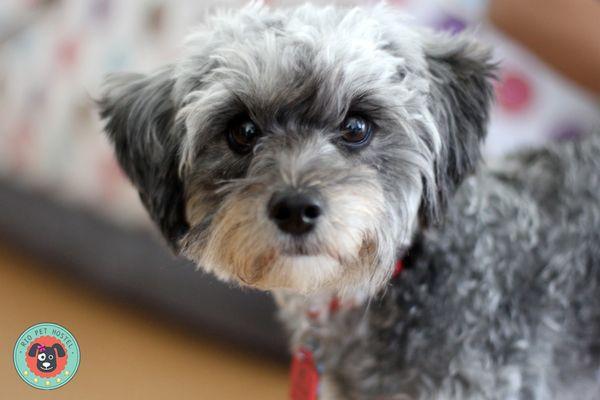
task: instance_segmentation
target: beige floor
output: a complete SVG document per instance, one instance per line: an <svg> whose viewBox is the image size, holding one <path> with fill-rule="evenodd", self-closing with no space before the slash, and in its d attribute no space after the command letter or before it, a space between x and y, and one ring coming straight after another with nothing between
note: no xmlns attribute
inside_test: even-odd
<svg viewBox="0 0 600 400"><path fill-rule="evenodd" d="M0 373L0 399L22 400L35 399L74 399L81 400L104 399L149 400L156 399L281 400L287 397L287 372L285 366L263 359L258 355L251 355L211 339L199 337L180 328L151 317L149 313L110 300L88 289L82 288L53 276L50 267L0 245ZM82 359L79 370L73 380L61 388L51 391L42 391L28 387L18 376L12 364L12 349L17 338L28 326L45 321L52 321L65 326L74 334L80 345Z"/></svg>

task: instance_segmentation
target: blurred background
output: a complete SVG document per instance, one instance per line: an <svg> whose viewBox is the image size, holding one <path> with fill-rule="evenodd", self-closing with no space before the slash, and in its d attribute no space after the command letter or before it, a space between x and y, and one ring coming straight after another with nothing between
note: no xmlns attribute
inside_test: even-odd
<svg viewBox="0 0 600 400"><path fill-rule="evenodd" d="M274 306L266 294L231 288L196 270L187 262L170 255L151 226L132 187L120 171L104 136L92 99L97 96L102 77L110 71L131 70L146 72L177 59L183 38L212 8L240 6L242 1L147 0L1 0L0 5L0 305L0 399L104 399L108 398L157 399L172 395L182 399L285 399L287 395L287 355L284 333L277 323ZM584 135L600 123L598 96L600 92L600 4L595 0L399 0L387 2L410 13L420 22L435 29L456 33L468 28L494 47L497 59L502 61L485 157L489 160L515 149L539 145L550 140L568 140ZM39 392L23 384L12 367L12 346L21 332L31 325L47 320L67 327L78 340L83 355L79 372L73 381L52 393ZM273 7L292 5L298 1L267 1ZM336 1L340 4L368 4L374 1Z"/></svg>

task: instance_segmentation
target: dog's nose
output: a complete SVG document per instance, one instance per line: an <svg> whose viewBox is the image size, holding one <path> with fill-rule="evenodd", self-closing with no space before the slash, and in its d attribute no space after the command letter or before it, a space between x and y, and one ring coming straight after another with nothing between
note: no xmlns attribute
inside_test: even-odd
<svg viewBox="0 0 600 400"><path fill-rule="evenodd" d="M50 363L48 362L43 362L42 365L44 368L48 368L50 365Z"/></svg>
<svg viewBox="0 0 600 400"><path fill-rule="evenodd" d="M273 195L268 205L268 210L269 216L282 231L294 235L301 235L306 233L313 229L316 224L318 218L321 214L321 208L318 202L313 198L305 194L294 192L280 192Z"/></svg>

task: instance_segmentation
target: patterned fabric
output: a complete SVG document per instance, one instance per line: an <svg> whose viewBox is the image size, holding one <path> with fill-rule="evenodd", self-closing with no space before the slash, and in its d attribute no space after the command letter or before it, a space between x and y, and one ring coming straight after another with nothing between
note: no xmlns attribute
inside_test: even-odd
<svg viewBox="0 0 600 400"><path fill-rule="evenodd" d="M136 195L118 168L101 130L101 124L94 110L93 96L97 95L102 78L107 72L122 70L149 71L176 58L183 38L206 11L217 6L240 5L242 1L144 0L80 0L46 1L3 0L0 4L0 175L51 194L72 203L89 207L126 224L146 224L147 220ZM489 137L485 151L488 156L496 156L514 148L542 143L550 138L562 139L582 135L600 120L593 97L569 83L517 45L490 28L482 18L486 3L481 0L395 0L388 3L405 10L424 23L437 29L453 32L474 28L476 33L495 46L498 59L503 60ZM293 1L268 1L275 5L291 5ZM342 2L346 4L372 3L364 0Z"/></svg>

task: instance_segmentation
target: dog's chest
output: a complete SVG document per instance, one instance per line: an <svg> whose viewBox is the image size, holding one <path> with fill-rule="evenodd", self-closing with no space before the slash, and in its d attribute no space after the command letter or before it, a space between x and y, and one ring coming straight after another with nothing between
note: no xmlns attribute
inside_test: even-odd
<svg viewBox="0 0 600 400"><path fill-rule="evenodd" d="M291 296L287 296L282 303L280 300L281 314L291 333L291 346L292 358L290 374L290 390L291 398L295 400L314 400L328 398L325 392L337 391L336 384L332 382L331 374L340 372L339 366L344 364L342 357L351 346L352 342L360 341L360 310L364 310L364 300L358 297L342 300L336 296L324 294L310 299ZM335 395L333 399L346 398Z"/></svg>
<svg viewBox="0 0 600 400"><path fill-rule="evenodd" d="M370 299L365 293L343 298L325 293L308 298L300 296L278 294L277 298L281 316L291 333L291 349L292 353L291 382L292 398L296 400L333 399L346 399L347 395L337 394L331 398L322 393L339 393L338 387L351 387L359 381L367 379L375 371L372 367L375 358L381 358L371 353L373 340L372 317L369 313ZM403 265L399 262L390 284L397 280ZM343 381L353 381L353 385Z"/></svg>

